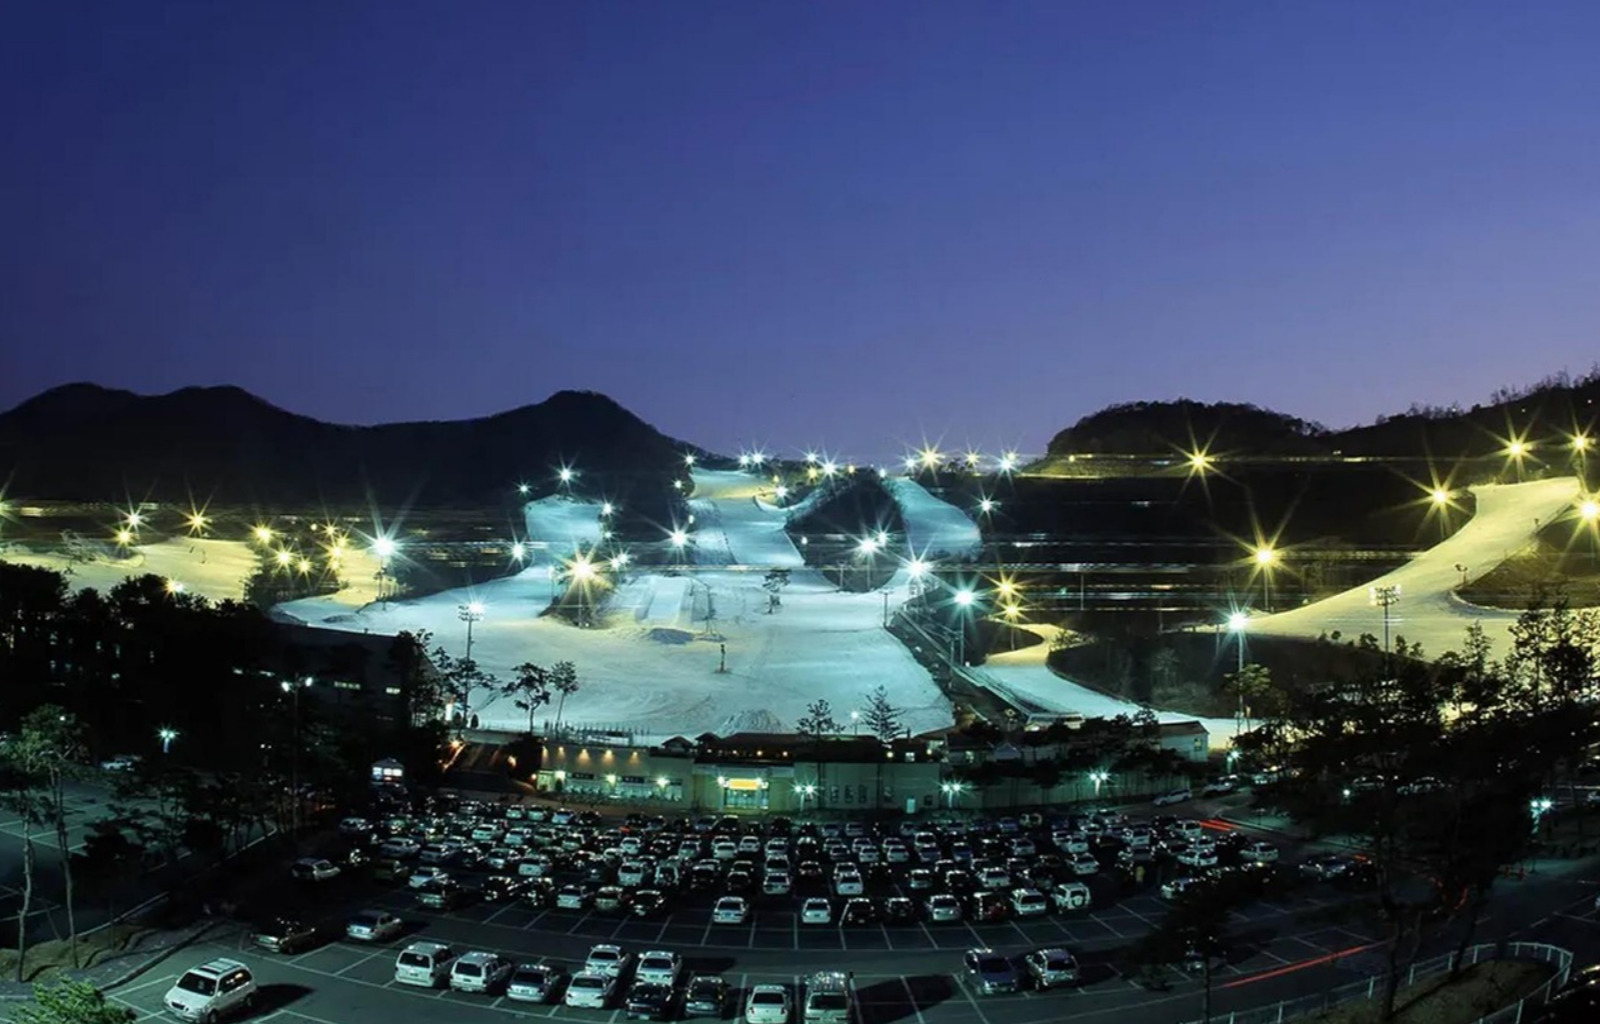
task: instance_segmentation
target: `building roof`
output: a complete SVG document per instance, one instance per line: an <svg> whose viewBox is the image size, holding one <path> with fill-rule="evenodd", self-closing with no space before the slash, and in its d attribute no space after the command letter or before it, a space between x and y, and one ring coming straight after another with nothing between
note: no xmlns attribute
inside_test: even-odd
<svg viewBox="0 0 1600 1024"><path fill-rule="evenodd" d="M1159 732L1162 737L1177 736L1209 735L1209 731L1198 719L1180 722L1163 723L1159 724Z"/></svg>

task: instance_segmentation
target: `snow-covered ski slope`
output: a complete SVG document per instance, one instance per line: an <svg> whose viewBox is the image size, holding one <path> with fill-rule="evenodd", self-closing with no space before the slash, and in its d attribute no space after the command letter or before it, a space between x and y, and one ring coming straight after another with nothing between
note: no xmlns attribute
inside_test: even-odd
<svg viewBox="0 0 1600 1024"><path fill-rule="evenodd" d="M745 729L790 730L812 700L826 697L843 720L877 685L884 684L912 730L943 728L952 720L948 704L908 651L882 628L883 598L880 593L846 594L806 567L782 528L787 512L757 503L758 481L744 473L694 472L695 562L717 567L632 573L605 603L597 627L584 630L539 614L548 606L552 587L549 566L536 565L506 579L411 600L351 608L330 598L291 602L277 610L315 626L378 633L425 629L454 653L462 654L465 633L457 609L469 600L483 603L486 614L474 627L474 658L487 670L509 679L518 663L569 660L577 665L582 688L565 703L564 720L580 724L623 727L654 737ZM583 539L580 509L528 516L529 546L561 556L564 546ZM527 715L505 697L486 692L473 695L471 709L485 726L525 728ZM768 614L763 579L768 567L790 568L791 580L776 614ZM725 644L727 672L717 671Z"/></svg>
<svg viewBox="0 0 1600 1024"><path fill-rule="evenodd" d="M1086 717L1114 717L1121 714L1132 715L1140 710L1138 705L1109 696L1072 682L1056 674L1046 666L1047 655L1058 629L1049 625L1028 625L1026 629L1041 637L1043 642L1019 650L992 653L977 674L990 676L1001 694L1020 698L1048 712L1081 714ZM1229 744L1237 728L1234 719L1199 718L1178 712L1155 711L1160 722L1200 721L1207 727L1213 747Z"/></svg>
<svg viewBox="0 0 1600 1024"><path fill-rule="evenodd" d="M53 551L31 551L20 545L0 545L0 560L46 568L66 574L68 585L74 591L92 588L104 594L127 578L153 573L182 587L186 591L214 601L243 600L245 583L256 567L256 553L246 542L198 538L171 538L147 544L134 545L123 551L97 541L80 544L76 554Z"/></svg>
<svg viewBox="0 0 1600 1024"><path fill-rule="evenodd" d="M1453 535L1378 580L1305 606L1280 613L1253 617L1247 626L1250 634L1312 638L1337 630L1349 641L1366 632L1381 637L1384 612L1371 601L1371 587L1399 587L1399 600L1389 609L1390 633L1422 645L1428 657L1461 648L1467 626L1477 620L1502 655L1508 629L1518 614L1469 604L1452 594L1462 579L1461 565L1469 578L1481 577L1531 541L1540 523L1547 523L1577 499L1582 490L1576 477L1563 477L1518 484L1471 487L1477 503L1475 516Z"/></svg>
<svg viewBox="0 0 1600 1024"><path fill-rule="evenodd" d="M884 479L884 485L900 507L906 530L908 547L915 558L958 558L981 549L981 534L977 524L960 509L935 497L916 481L907 477L892 477Z"/></svg>

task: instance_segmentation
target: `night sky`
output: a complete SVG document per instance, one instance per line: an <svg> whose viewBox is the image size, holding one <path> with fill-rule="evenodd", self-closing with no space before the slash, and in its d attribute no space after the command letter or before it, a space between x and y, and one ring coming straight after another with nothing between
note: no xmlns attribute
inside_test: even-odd
<svg viewBox="0 0 1600 1024"><path fill-rule="evenodd" d="M0 409L54 384L85 379L150 393L192 384L237 383L290 410L349 423L484 415L572 388L604 391L670 434L716 448L820 446L872 458L921 439L1039 452L1055 430L1110 402L1180 397L1254 402L1341 427L1419 403L1482 402L1493 388L1591 368L1600 349L1600 3L1238 3L622 2L290 3L20 0L0 17Z"/></svg>

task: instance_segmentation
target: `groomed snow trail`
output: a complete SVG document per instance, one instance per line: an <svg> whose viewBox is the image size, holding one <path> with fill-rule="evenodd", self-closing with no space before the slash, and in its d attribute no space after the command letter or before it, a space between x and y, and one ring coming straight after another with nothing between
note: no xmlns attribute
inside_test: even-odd
<svg viewBox="0 0 1600 1024"><path fill-rule="evenodd" d="M908 547L913 558L957 558L979 551L982 543L981 532L977 524L962 510L934 496L915 480L905 477L889 477L882 482L899 506L905 526Z"/></svg>
<svg viewBox="0 0 1600 1024"><path fill-rule="evenodd" d="M1582 490L1576 477L1563 477L1518 484L1471 487L1477 503L1475 516L1452 536L1419 554L1408 563L1367 584L1293 610L1251 618L1248 634L1311 638L1339 630L1344 640L1353 640L1365 632L1382 637L1383 611L1372 603L1370 587L1399 586L1399 601L1390 607L1390 634L1422 645L1426 656L1435 657L1462 645L1468 625L1477 620L1500 654L1504 653L1510 627L1518 613L1471 605L1452 594L1463 576L1456 566L1465 566L1468 578L1480 578L1533 540L1539 524L1547 523L1577 499Z"/></svg>

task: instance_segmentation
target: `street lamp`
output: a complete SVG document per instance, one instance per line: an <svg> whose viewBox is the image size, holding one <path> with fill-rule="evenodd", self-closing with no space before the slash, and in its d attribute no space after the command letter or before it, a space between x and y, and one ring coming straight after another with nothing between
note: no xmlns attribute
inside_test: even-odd
<svg viewBox="0 0 1600 1024"><path fill-rule="evenodd" d="M161 741L163 755L167 755L170 751L170 744L178 737L178 731L170 727L163 727L158 730L158 737Z"/></svg>
<svg viewBox="0 0 1600 1024"><path fill-rule="evenodd" d="M1108 783L1110 779L1110 775L1108 771L1102 770L1094 770L1089 773L1089 778L1094 786L1094 794L1097 799L1100 794L1102 785Z"/></svg>
<svg viewBox="0 0 1600 1024"><path fill-rule="evenodd" d="M859 735L859 730L860 714L858 710L851 710L850 715L854 735Z"/></svg>
<svg viewBox="0 0 1600 1024"><path fill-rule="evenodd" d="M1384 636L1383 650L1387 661L1389 651L1390 629L1390 608L1399 602L1401 595L1401 586L1398 584L1375 586L1369 587L1369 602L1382 608Z"/></svg>
<svg viewBox="0 0 1600 1024"><path fill-rule="evenodd" d="M940 784L940 790L947 798L947 810L953 811L956 800L967 788L966 784L960 781L952 780Z"/></svg>
<svg viewBox="0 0 1600 1024"><path fill-rule="evenodd" d="M817 793L817 787L815 784L807 783L797 786L795 789L796 794L800 797L801 803L800 809L803 813L806 808L806 802L815 798Z"/></svg>
<svg viewBox="0 0 1600 1024"><path fill-rule="evenodd" d="M958 640L958 652L957 659L962 665L966 665L965 652L965 637L968 618L977 601L977 594L971 588L959 588L954 592L953 599L959 611L956 635Z"/></svg>

